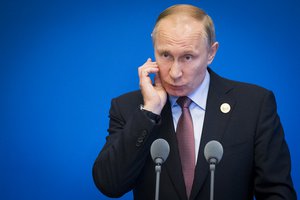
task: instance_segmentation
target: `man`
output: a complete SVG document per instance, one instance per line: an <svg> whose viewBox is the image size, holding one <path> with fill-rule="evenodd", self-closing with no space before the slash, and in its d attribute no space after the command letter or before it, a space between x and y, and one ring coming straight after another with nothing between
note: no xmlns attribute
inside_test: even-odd
<svg viewBox="0 0 300 200"><path fill-rule="evenodd" d="M297 199L290 175L290 157L283 131L276 109L276 105L273 93L257 86L228 80L220 77L206 66L211 64L217 52L218 44L215 39L215 33L212 20L202 9L189 5L175 5L162 12L158 18L152 34L155 53L156 62L149 59L138 69L140 82L140 91L128 93L112 100L110 112L109 133L106 143L95 162L93 169L93 175L95 183L100 190L109 197L119 197L133 189L134 200L153 200L155 193L155 166L150 155L150 147L153 141L158 138L164 138L170 144L170 155L163 165L160 180L160 199L180 200L189 199L201 200L209 198L210 181L209 176L209 167L203 153L205 144L212 140L217 140L223 145L224 153L222 160L217 167L215 179L215 199L233 200L258 199ZM155 74L154 85L150 79L149 74ZM190 105L182 106L180 101L189 101ZM189 125L184 125L183 121L188 121Z"/></svg>

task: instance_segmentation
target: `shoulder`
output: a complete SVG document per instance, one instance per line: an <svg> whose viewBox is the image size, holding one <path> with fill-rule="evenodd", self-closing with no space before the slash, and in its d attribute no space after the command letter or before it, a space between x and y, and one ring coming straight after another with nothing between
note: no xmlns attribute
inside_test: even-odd
<svg viewBox="0 0 300 200"><path fill-rule="evenodd" d="M136 91L132 91L125 93L113 98L112 101L115 101L123 103L133 103L133 104L138 102L138 103L143 99L142 96L141 91L139 90L134 90Z"/></svg>
<svg viewBox="0 0 300 200"><path fill-rule="evenodd" d="M137 91L133 91L126 93L119 95L121 96L114 97L111 101L111 112L117 110L125 114L126 113L129 115L131 115L133 110L139 109L141 104L143 104L143 98L140 90L135 90Z"/></svg>
<svg viewBox="0 0 300 200"><path fill-rule="evenodd" d="M210 69L209 72L210 72L211 82L210 86L215 90L227 93L236 94L234 95L242 96L246 98L253 99L260 97L262 97L267 95L274 94L268 89L263 87L256 84L243 82L229 79L220 76Z"/></svg>
<svg viewBox="0 0 300 200"><path fill-rule="evenodd" d="M126 93L122 94L116 97L112 98L110 107L109 111L109 115L111 119L121 120L125 120L131 117L134 112L140 109L140 105L143 103L143 99L140 91L138 90L135 91L133 91Z"/></svg>
<svg viewBox="0 0 300 200"><path fill-rule="evenodd" d="M243 82L238 81L228 80L233 86L234 84L233 90L234 88L233 92L241 95L245 95L249 97L250 98L255 98L260 96L264 96L273 92L268 89L263 87L255 84Z"/></svg>

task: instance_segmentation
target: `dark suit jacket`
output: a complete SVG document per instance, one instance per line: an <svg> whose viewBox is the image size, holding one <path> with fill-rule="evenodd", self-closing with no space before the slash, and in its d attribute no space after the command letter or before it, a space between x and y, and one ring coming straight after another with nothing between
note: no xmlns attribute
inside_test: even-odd
<svg viewBox="0 0 300 200"><path fill-rule="evenodd" d="M266 199L284 199L295 200L296 196L290 175L291 165L289 151L285 141L282 127L277 113L275 99L273 93L260 87L248 84L231 81L220 77L209 69L210 76L211 76L205 116L194 181L190 199L201 200L209 199L210 176L209 171L209 166L204 156L204 145L211 140L217 140L223 145L224 151L223 158L216 168L215 177L215 200L240 200L253 199L254 194L257 200ZM153 200L155 195L155 167L149 152L152 142L158 138L164 138L170 144L170 155L163 165L160 180L160 200L187 200L186 194L170 106L169 100L162 111L160 121L156 123L150 119L147 112L141 111L139 106L144 102L140 91L135 91L121 96L112 100L110 112L109 134L106 143L95 162L93 169L93 175L96 186L106 195L112 197L118 197L133 189L135 200ZM224 113L219 109L223 102L231 105L230 113Z"/></svg>

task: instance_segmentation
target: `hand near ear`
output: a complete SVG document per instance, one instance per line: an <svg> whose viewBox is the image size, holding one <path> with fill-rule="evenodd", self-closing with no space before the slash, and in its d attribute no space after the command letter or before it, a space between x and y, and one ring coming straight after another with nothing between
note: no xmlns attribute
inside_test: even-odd
<svg viewBox="0 0 300 200"><path fill-rule="evenodd" d="M156 62L152 62L151 58L148 58L146 62L141 66L138 69L139 79L139 83L141 91L143 96L144 102L144 109L152 112L156 114L160 115L161 111L165 104L167 99L167 94L161 83L161 81L159 75L159 70L158 66ZM155 84L153 85L150 77L149 75L151 74L155 74L155 76L154 80Z"/></svg>

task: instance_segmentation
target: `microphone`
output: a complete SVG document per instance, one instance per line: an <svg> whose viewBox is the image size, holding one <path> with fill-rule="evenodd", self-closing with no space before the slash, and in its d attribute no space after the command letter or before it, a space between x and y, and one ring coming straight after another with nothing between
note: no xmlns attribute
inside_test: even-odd
<svg viewBox="0 0 300 200"><path fill-rule="evenodd" d="M159 198L159 186L160 178L161 166L166 160L169 154L170 148L168 143L166 140L159 138L161 139L156 139L152 144L150 150L151 156L153 160L156 165L155 167L156 175L156 185L155 200L158 200Z"/></svg>
<svg viewBox="0 0 300 200"><path fill-rule="evenodd" d="M218 141L212 140L205 145L204 151L204 155L207 161L210 165L211 178L210 193L210 200L213 200L214 194L214 175L216 164L217 164L221 161L223 154L223 148L221 144Z"/></svg>
<svg viewBox="0 0 300 200"><path fill-rule="evenodd" d="M151 155L152 158L155 163L160 165L165 162L169 154L170 148L168 142L166 140L159 138L161 139L157 139L152 143L150 151Z"/></svg>
<svg viewBox="0 0 300 200"><path fill-rule="evenodd" d="M218 164L222 158L223 154L223 148L221 144L217 141L213 140L209 142L208 142L205 147L204 150L204 155L207 161L211 164Z"/></svg>

